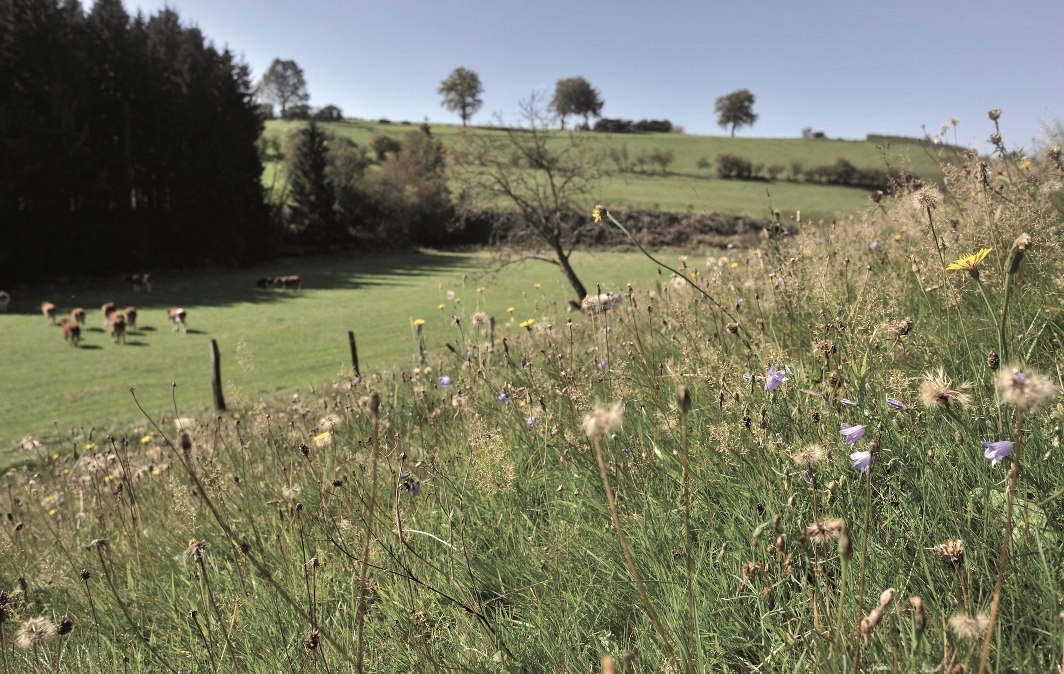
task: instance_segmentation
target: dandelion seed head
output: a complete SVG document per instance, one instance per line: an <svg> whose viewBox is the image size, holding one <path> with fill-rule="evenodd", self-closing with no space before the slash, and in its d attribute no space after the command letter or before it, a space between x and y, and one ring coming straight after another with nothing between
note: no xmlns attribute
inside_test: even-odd
<svg viewBox="0 0 1064 674"><path fill-rule="evenodd" d="M820 444L811 444L791 458L800 466L807 469L811 468L822 462L826 457L826 451Z"/></svg>
<svg viewBox="0 0 1064 674"><path fill-rule="evenodd" d="M924 210L937 208L942 202L943 198L942 194L937 187L931 186L924 186L912 194L912 200L914 205L919 209Z"/></svg>
<svg viewBox="0 0 1064 674"><path fill-rule="evenodd" d="M584 417L582 425L584 430L588 437L602 437L615 432L622 427L624 407L623 401L619 400L612 404L609 408L599 407Z"/></svg>
<svg viewBox="0 0 1064 674"><path fill-rule="evenodd" d="M988 626L989 620L987 614L983 613L979 613L973 616L966 613L959 613L952 616L949 620L949 625L956 638L968 641L973 641L982 636Z"/></svg>
<svg viewBox="0 0 1064 674"><path fill-rule="evenodd" d="M41 617L37 617L29 619L22 623L16 632L15 637L15 643L20 647L24 649L32 649L36 648L57 634L57 626L48 619Z"/></svg>
<svg viewBox="0 0 1064 674"><path fill-rule="evenodd" d="M1025 371L1016 366L999 369L996 381L997 389L1003 401L1010 403L1022 410L1031 410L1057 395L1061 391L1044 376L1034 371Z"/></svg>

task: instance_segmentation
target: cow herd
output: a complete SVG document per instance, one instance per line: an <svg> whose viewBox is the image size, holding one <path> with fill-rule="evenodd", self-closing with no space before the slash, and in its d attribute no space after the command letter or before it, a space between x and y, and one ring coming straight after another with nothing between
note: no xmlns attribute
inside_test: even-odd
<svg viewBox="0 0 1064 674"><path fill-rule="evenodd" d="M100 311L103 321L103 327L115 344L125 344L127 333L137 329L138 312L135 306L128 306L120 310L112 300L101 305ZM82 331L86 325L87 311L81 307L75 307L69 312L69 316L62 318L58 324L62 329L65 341L73 347L78 347L82 337ZM183 334L187 332L187 312L184 308L172 307L167 310L168 320L173 330ZM40 303L41 313L51 326L57 325L57 307L53 302L45 300Z"/></svg>

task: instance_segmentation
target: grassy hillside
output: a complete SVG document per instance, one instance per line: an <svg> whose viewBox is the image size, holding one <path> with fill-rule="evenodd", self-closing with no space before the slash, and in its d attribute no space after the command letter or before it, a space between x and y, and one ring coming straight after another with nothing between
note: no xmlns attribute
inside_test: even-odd
<svg viewBox="0 0 1064 674"><path fill-rule="evenodd" d="M867 190L789 181L792 163L799 162L805 168L830 164L843 157L859 168L903 168L929 181L941 181L938 161L947 151L914 144L898 144L881 148L863 141L739 138L658 133L642 134L612 134L586 133L592 147L602 151L626 149L631 158L656 150L671 151L675 159L666 173L652 169L642 172L617 172L610 161L603 162L608 172L599 187L600 201L616 209L630 208L682 212L726 213L767 217L773 207L790 214L801 209L807 218L827 220L840 213L853 213L868 205ZM759 181L720 180L715 176L716 156L729 153L766 166L778 164L785 168L781 181ZM420 129L419 125L350 120L322 124L329 132L365 144L378 132L399 139L403 134ZM265 135L281 141L304 123L274 120L267 123ZM432 134L451 147L459 142L463 127L452 125L432 125ZM264 173L264 183L270 185L283 180L276 162L269 162ZM467 132L475 134L503 134L501 130L471 127ZM710 168L698 169L699 159L708 160Z"/></svg>
<svg viewBox="0 0 1064 674"><path fill-rule="evenodd" d="M616 299L567 314L557 300L568 297L553 269L516 267L486 281L471 275L479 260L459 255L325 262L275 270L308 276L302 293L256 295L249 272L160 281L158 302L203 297L190 311L190 325L209 334L171 335L164 328L136 337L148 345L69 350L39 316L0 316L6 348L0 386L19 376L37 388L0 390L1 419L54 390L92 388L94 396L135 383L164 416L170 379L180 379L182 401L203 379L208 335L223 341L231 378L270 376L288 385L345 369L345 328L365 334L367 376L224 415L191 409L179 428L170 418L91 449L77 434L78 454L45 446L0 476L7 515L0 538L0 666L7 672L274 672L697 673L1054 672L1064 660L1064 463L1061 458L1064 370L1064 217L1048 202L1062 175L1056 165L996 165L984 190L973 166L949 174L944 194L924 191L855 218L765 241L737 262L688 258L691 279L657 277L654 262L629 255L581 257L577 268L621 291ZM500 326L494 347L471 314L478 305L517 324ZM428 367L416 362L412 318L423 318ZM40 423L67 413L66 402L36 407ZM94 304L115 288L95 288L76 298ZM151 371L187 348L187 355L158 376ZM387 352L396 354L401 367L379 370Z"/></svg>

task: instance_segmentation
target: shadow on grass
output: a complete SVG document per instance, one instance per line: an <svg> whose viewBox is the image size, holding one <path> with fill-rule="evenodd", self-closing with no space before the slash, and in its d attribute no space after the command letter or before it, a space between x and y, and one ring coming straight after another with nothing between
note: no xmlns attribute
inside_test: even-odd
<svg viewBox="0 0 1064 674"><path fill-rule="evenodd" d="M243 303L277 303L319 290L354 290L373 286L404 285L404 279L434 275L451 269L475 264L478 256L467 253L445 253L428 251L389 254L341 254L326 256L283 258L251 267L239 268L217 266L194 270L167 270L152 272L153 292L134 291L122 274L105 279L79 280L61 279L49 284L12 290L13 299L9 314L39 314L40 302L45 299L54 302L61 311L74 306L99 306L108 301L137 307L142 317L148 314L169 320L167 312L170 307L197 306L225 306ZM302 289L265 289L255 286L260 278L292 274L302 276ZM103 328L91 327L85 331L103 333ZM143 326L138 331L155 331L155 327Z"/></svg>

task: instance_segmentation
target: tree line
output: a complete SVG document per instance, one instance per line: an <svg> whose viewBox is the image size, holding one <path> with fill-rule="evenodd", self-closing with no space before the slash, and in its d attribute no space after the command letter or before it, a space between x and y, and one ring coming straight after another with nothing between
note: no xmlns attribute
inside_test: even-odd
<svg viewBox="0 0 1064 674"><path fill-rule="evenodd" d="M168 8L149 17L127 14L120 0L97 0L87 13L76 0L6 0L0 11L0 216L8 240L0 248L0 283L170 267L188 267L208 262L241 263L271 255L278 240L261 187L262 164L256 145L263 129L248 68L229 51L215 49L197 28L182 26L178 14Z"/></svg>

